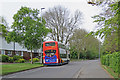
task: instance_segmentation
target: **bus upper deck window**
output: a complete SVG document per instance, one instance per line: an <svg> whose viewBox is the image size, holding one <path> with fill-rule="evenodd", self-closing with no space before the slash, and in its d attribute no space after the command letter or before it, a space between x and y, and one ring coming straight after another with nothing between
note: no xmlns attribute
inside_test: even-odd
<svg viewBox="0 0 120 80"><path fill-rule="evenodd" d="M55 42L50 42L52 43L45 43L45 46L55 46Z"/></svg>

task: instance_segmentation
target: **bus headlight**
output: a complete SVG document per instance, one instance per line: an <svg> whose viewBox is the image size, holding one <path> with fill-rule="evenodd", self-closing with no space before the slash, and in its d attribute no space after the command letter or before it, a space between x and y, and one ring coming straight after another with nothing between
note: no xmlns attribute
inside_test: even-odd
<svg viewBox="0 0 120 80"><path fill-rule="evenodd" d="M45 63L45 59L44 58L43 63Z"/></svg>
<svg viewBox="0 0 120 80"><path fill-rule="evenodd" d="M57 58L57 62L58 64L58 60Z"/></svg>

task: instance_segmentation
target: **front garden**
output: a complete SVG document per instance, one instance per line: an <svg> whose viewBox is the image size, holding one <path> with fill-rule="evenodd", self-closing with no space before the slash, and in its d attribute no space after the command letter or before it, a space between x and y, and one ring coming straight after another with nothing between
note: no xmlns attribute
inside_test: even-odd
<svg viewBox="0 0 120 80"><path fill-rule="evenodd" d="M4 63L8 63L7 64L3 64L0 66L2 73L1 71L0 75L5 75L11 73L22 71L34 68L43 66L44 65L39 63L39 59L37 58L33 58L33 62L35 62L33 64L29 63L31 62L31 58L30 60L26 60L24 59L20 56L15 55L12 57L10 57L6 55L0 55L0 62Z"/></svg>

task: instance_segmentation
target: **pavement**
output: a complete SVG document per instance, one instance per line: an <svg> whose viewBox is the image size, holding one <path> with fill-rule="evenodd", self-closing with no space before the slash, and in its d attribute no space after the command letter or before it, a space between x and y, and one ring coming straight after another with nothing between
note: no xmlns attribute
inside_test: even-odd
<svg viewBox="0 0 120 80"><path fill-rule="evenodd" d="M101 66L99 60L87 60L85 61L79 61L71 62L68 64L60 66L50 66L38 68L30 70L20 72L7 75L1 77L6 78L111 78L111 77Z"/></svg>

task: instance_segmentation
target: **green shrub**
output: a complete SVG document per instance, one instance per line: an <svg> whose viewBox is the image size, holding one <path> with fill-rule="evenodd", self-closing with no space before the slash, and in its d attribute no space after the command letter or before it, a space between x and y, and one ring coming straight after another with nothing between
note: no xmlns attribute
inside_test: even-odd
<svg viewBox="0 0 120 80"><path fill-rule="evenodd" d="M108 66L113 69L114 72L118 73L119 72L120 74L120 68L119 70L120 64L120 52L113 52L115 53L105 55L100 58L102 59L101 62L102 64Z"/></svg>
<svg viewBox="0 0 120 80"><path fill-rule="evenodd" d="M14 55L13 58L14 61L21 59L22 59L22 56L20 56Z"/></svg>
<svg viewBox="0 0 120 80"><path fill-rule="evenodd" d="M14 62L13 57L9 57L8 60L8 62L13 63Z"/></svg>
<svg viewBox="0 0 120 80"><path fill-rule="evenodd" d="M38 62L40 60L37 58L33 58L33 62ZM28 60L31 61L31 59Z"/></svg>
<svg viewBox="0 0 120 80"><path fill-rule="evenodd" d="M17 63L24 63L25 61L25 59L20 59L15 61Z"/></svg>
<svg viewBox="0 0 120 80"><path fill-rule="evenodd" d="M5 55L2 55L2 62L8 62L9 56Z"/></svg>

